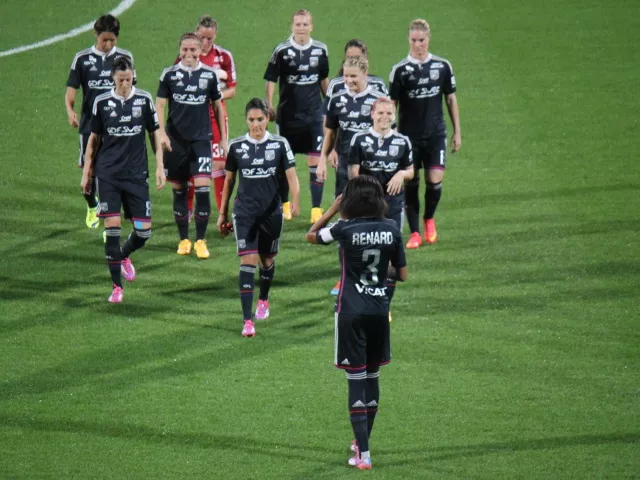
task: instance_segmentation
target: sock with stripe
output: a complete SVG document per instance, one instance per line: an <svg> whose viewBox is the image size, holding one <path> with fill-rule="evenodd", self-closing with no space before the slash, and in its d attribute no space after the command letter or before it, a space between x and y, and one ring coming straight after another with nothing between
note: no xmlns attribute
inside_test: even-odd
<svg viewBox="0 0 640 480"><path fill-rule="evenodd" d="M321 207L322 202L323 190L324 183L319 181L316 174L317 166L309 166L310 180L310 187L312 206L313 208L317 208Z"/></svg>
<svg viewBox="0 0 640 480"><path fill-rule="evenodd" d="M210 216L211 207L210 190L210 186L197 186L195 189L195 198L196 198L194 215L195 219L196 236L196 240L200 240L205 238Z"/></svg>
<svg viewBox="0 0 640 480"><path fill-rule="evenodd" d="M122 255L120 245L121 227L108 227L104 229L106 233L105 250L105 256L113 284L122 288L121 273L121 267Z"/></svg>
<svg viewBox="0 0 640 480"><path fill-rule="evenodd" d="M347 372L349 407L350 420L354 434L354 436L360 452L369 452L369 444L368 439L369 435L368 428L368 422L366 402L366 387L367 375L364 368L359 370L351 370Z"/></svg>
<svg viewBox="0 0 640 480"><path fill-rule="evenodd" d="M239 287L240 297L243 314L243 320L248 320L252 319L252 309L253 299L254 281L256 266L254 265L241 265L239 273Z"/></svg>

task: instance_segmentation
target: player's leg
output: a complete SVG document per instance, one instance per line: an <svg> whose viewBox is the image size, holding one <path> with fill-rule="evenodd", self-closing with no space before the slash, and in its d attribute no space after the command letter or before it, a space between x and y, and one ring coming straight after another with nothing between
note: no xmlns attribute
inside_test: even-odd
<svg viewBox="0 0 640 480"><path fill-rule="evenodd" d="M219 145L221 137L220 130L214 118L211 123L212 131L211 152L212 160L212 175L215 199L218 211L220 210L222 198L222 194L225 178L225 162L224 158L220 153L220 149ZM225 114L225 120L227 131L228 133L228 119Z"/></svg>
<svg viewBox="0 0 640 480"><path fill-rule="evenodd" d="M237 248L237 253L240 258L240 266L238 280L240 298L243 317L243 326L242 335L246 337L251 337L255 336L255 328L252 318L252 310L255 280L256 267L259 261L258 246L258 229L254 219L249 218L237 217L235 214L232 216Z"/></svg>
<svg viewBox="0 0 640 480"><path fill-rule="evenodd" d="M99 226L98 211L98 202L96 198L96 188L95 177L91 177L91 188L89 193L83 193L83 196L87 204L87 212L85 221L87 228L95 229ZM83 168L84 166L84 158L88 141L90 135L86 134L79 134L79 152L78 167Z"/></svg>
<svg viewBox="0 0 640 480"><path fill-rule="evenodd" d="M188 255L191 251L192 245L189 239L189 229L188 206L187 194L188 182L191 176L187 159L187 153L182 142L178 142L175 138L169 137L171 142L172 151L168 151L164 153L164 164L167 171L167 180L171 182L173 195L173 212L180 240L177 252L180 255Z"/></svg>
<svg viewBox="0 0 640 480"><path fill-rule="evenodd" d="M424 145L420 142L413 143L413 153L415 174L413 179L405 183L405 212L410 231L410 236L406 246L407 249L418 248L422 243L419 227L419 213L420 209L419 188L419 170L422 168L425 155L425 150Z"/></svg>
<svg viewBox="0 0 640 480"><path fill-rule="evenodd" d="M195 185L194 185L193 178L190 178L187 184L187 199L188 219L190 223L192 219L194 214Z"/></svg>
<svg viewBox="0 0 640 480"><path fill-rule="evenodd" d="M122 256L120 243L121 231L121 220L120 213L122 202L122 193L119 187L111 183L99 179L97 183L101 202L101 209L99 215L104 220L105 232L105 241L104 245L105 253L105 257L110 274L113 287L112 293L108 300L111 303L121 303L123 296L121 274L121 268Z"/></svg>
<svg viewBox="0 0 640 480"><path fill-rule="evenodd" d="M190 162L191 174L194 179L196 201L195 204L195 214L196 240L194 247L198 258L202 259L206 259L210 257L206 242L206 233L209 221L211 210L210 186L211 182L211 154L210 143L205 141L198 141L191 144L191 160Z"/></svg>
<svg viewBox="0 0 640 480"><path fill-rule="evenodd" d="M292 220L291 205L289 201L289 183L283 171L279 178L279 194L283 209L283 218L288 221ZM305 150L300 150L300 134L293 133L280 129L279 125L276 125L278 133L287 140L294 154L302 153Z"/></svg>
<svg viewBox="0 0 640 480"><path fill-rule="evenodd" d="M132 222L133 230L129 235L122 248L122 274L127 281L135 281L136 271L130 259L131 253L143 247L151 236L151 204L148 185L144 182L128 182L123 202Z"/></svg>
<svg viewBox="0 0 640 480"><path fill-rule="evenodd" d="M310 131L310 145L312 149L308 150L308 162L310 181L310 188L312 208L310 222L312 225L323 215L322 204L323 189L324 183L317 178L316 172L319 161L323 140L322 122L317 122Z"/></svg>
<svg viewBox="0 0 640 480"><path fill-rule="evenodd" d="M269 293L275 272L275 258L278 253L279 246L279 242L283 226L283 216L279 211L266 221L258 231L258 246L260 261L259 267L260 283L260 289L258 302L256 307L255 316L256 320L264 320L268 318L270 313L269 308Z"/></svg>
<svg viewBox="0 0 640 480"><path fill-rule="evenodd" d="M423 219L425 227L425 239L428 243L432 244L437 241L437 233L435 224L434 215L442 194L442 183L446 166L446 136L436 138L429 146L429 167L425 174L426 185L425 198L425 211Z"/></svg>

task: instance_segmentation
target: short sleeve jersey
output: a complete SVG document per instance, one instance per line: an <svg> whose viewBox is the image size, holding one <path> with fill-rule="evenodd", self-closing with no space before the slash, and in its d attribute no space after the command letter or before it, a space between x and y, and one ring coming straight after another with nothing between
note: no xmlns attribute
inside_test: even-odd
<svg viewBox="0 0 640 480"><path fill-rule="evenodd" d="M434 136L446 136L446 128L443 112L443 95L451 94L456 92L456 82L451 64L443 58L429 54L427 58L422 62L410 56L393 67L390 76L390 97L399 103L399 122L398 131L411 138L413 142L420 140L427 140Z"/></svg>
<svg viewBox="0 0 640 480"><path fill-rule="evenodd" d="M148 92L133 87L130 95L126 98L117 96L114 90L99 95L95 100L92 112L91 131L102 138L96 158L95 173L99 179L123 180L128 179L146 179L148 175L148 163L145 136L145 131L153 132L159 128L158 119L152 97Z"/></svg>
<svg viewBox="0 0 640 480"><path fill-rule="evenodd" d="M341 287L336 307L337 313L377 315L386 315L389 311L389 302L386 285L389 262L396 268L406 267L406 261L401 234L393 221L386 219L360 218L351 220L341 220L331 226L321 229L317 234L317 243L326 244L336 241L340 244L341 274Z"/></svg>
<svg viewBox="0 0 640 480"><path fill-rule="evenodd" d="M228 172L237 172L238 186L234 207L234 214L239 216L255 218L272 214L280 207L279 180L285 171L295 167L295 158L287 140L283 137L267 132L264 138L258 141L247 135L233 139L230 143L225 168Z"/></svg>
<svg viewBox="0 0 640 480"><path fill-rule="evenodd" d="M79 134L91 134L91 114L93 105L97 96L113 88L114 84L111 74L113 63L116 59L123 56L128 58L133 63L133 56L129 51L116 47L106 54L99 51L94 46L77 53L73 60L66 85L75 89L82 89L83 95L79 127ZM135 83L135 70L134 72L134 85Z"/></svg>
<svg viewBox="0 0 640 480"><path fill-rule="evenodd" d="M411 141L405 136L397 133L392 130L384 137L371 129L353 136L350 146L348 161L349 165L360 165L359 173L374 176L382 185L385 192L389 181L397 172L405 170L413 165L413 159ZM396 195L404 198L404 190Z"/></svg>
<svg viewBox="0 0 640 480"><path fill-rule="evenodd" d="M180 63L164 70L160 78L157 97L168 99L168 117L166 125L168 133L183 140L192 141L205 140L210 142L212 135L209 108L211 102L221 99L221 95L218 87L218 81L213 68L199 62L195 68L189 68Z"/></svg>
<svg viewBox="0 0 640 480"><path fill-rule="evenodd" d="M338 76L331 80L329 83L324 101L323 112L326 112L326 108L329 100L332 95L340 91L347 89L343 76ZM384 96L388 96L388 90L385 81L380 77L368 74L367 81L372 90L380 91Z"/></svg>
<svg viewBox="0 0 640 480"><path fill-rule="evenodd" d="M291 130L301 130L316 122L322 122L322 99L321 82L328 77L329 71L328 49L324 43L312 39L305 45L298 45L291 36L288 40L278 45L274 50L265 72L264 79L279 84L278 122L281 128Z"/></svg>
<svg viewBox="0 0 640 480"><path fill-rule="evenodd" d="M336 148L340 161L340 166L346 169L347 161L347 157L352 137L357 133L368 130L373 126L373 121L371 117L372 105L379 98L385 95L368 86L365 90L357 94L352 93L346 89L338 92L331 97L327 106L325 124L327 128L338 131L338 143Z"/></svg>

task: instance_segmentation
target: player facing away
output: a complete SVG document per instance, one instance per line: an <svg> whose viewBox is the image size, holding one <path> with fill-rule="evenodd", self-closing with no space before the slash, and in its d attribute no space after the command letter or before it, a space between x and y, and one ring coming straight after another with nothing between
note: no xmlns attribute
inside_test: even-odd
<svg viewBox="0 0 640 480"><path fill-rule="evenodd" d="M414 152L414 162L416 170L423 168L426 183L425 200L425 209L423 218L426 243L433 244L437 239L437 234L434 215L442 193L442 184L446 162L446 127L443 114L442 101L444 97L453 128L451 147L453 153L459 151L461 144L461 135L459 113L456 95L456 82L451 64L443 58L430 54L428 50L430 38L430 26L425 20L417 19L409 25L409 37L410 53L408 57L393 67L390 76L390 97L399 105L399 120L398 131L411 139ZM419 174L405 186L406 214L411 232L406 248L418 248L422 242L420 235L418 222L420 206L419 193Z"/></svg>
<svg viewBox="0 0 640 480"><path fill-rule="evenodd" d="M128 281L133 281L137 275L130 258L131 253L144 246L151 235L151 205L148 182L148 162L145 138L145 131L149 132L156 157L156 167L155 176L157 188L162 189L166 183L158 119L151 95L145 91L136 89L133 85L134 76L132 63L129 58L123 56L113 61L112 72L114 88L96 97L92 108L91 133L88 141L81 185L83 193L91 192L92 177L95 176L100 203L100 215L103 219L106 233L105 254L113 285L113 289L108 301L112 303L120 303L123 299L122 276ZM120 245L121 225L121 208L125 209L125 218L132 220L133 228L124 245Z"/></svg>
<svg viewBox="0 0 640 480"><path fill-rule="evenodd" d="M307 154L308 161L312 207L311 216L311 223L315 222L322 214L323 181L318 178L316 172L323 137L322 114L322 98L327 91L329 70L328 49L324 43L314 40L310 36L313 29L312 16L308 10L300 10L294 13L292 23L292 34L288 40L278 45L274 50L264 76L266 83L266 97L268 106L273 112L273 99L276 83L279 83L279 100L275 119L278 126L278 133L286 138L295 154ZM281 197L285 219L291 220L290 205L288 198L288 183L284 177L281 181Z"/></svg>
<svg viewBox="0 0 640 480"><path fill-rule="evenodd" d="M203 15L199 20L195 30L202 43L202 49L199 60L204 64L214 68L218 81L218 85L222 96L221 103L224 110L225 130L229 132L225 100L235 97L237 83L235 65L231 52L214 43L218 32L218 22L209 15ZM219 212L221 204L221 198L225 175L224 168L224 155L220 153L221 130L217 123L215 109L210 105L209 111L212 133L211 145L212 157L212 174L215 200ZM190 180L188 194L188 209L190 216L192 215L195 192L194 182Z"/></svg>
<svg viewBox="0 0 640 480"><path fill-rule="evenodd" d="M384 279L390 277L404 282L408 276L401 234L394 221L384 218L386 207L383 188L376 179L367 175L361 175L350 180L347 184L342 195L338 196L328 211L311 228L305 237L310 243L327 244L337 241L340 246L342 274L342 282L335 313L335 366L345 370L348 383L348 402L350 419L355 438L355 455L347 464L362 469L372 469L369 440L380 401L379 376L380 366L389 363L391 359L389 321L389 301ZM327 227L328 221L340 210L341 220Z"/></svg>
<svg viewBox="0 0 640 480"><path fill-rule="evenodd" d="M108 13L98 18L94 25L95 45L79 52L75 56L72 63L66 86L65 105L69 124L74 128L78 128L79 134L79 152L78 167L83 168L88 139L91 133L91 111L96 97L100 94L113 88L112 69L115 59L122 57L127 57L133 65L133 55L128 51L116 47L120 30L119 20ZM83 195L87 204L86 224L88 228L97 228L99 224L95 180L91 179L90 187ZM82 103L80 111L80 121L75 110L75 102L77 91L82 87Z"/></svg>
<svg viewBox="0 0 640 480"><path fill-rule="evenodd" d="M317 170L318 179L326 180L327 159L331 151L336 148L338 155L337 159L332 160L331 166L336 169L335 192L335 198L341 193L348 180L348 153L352 137L359 132L369 130L373 124L371 116L372 106L376 100L384 95L371 87L368 83L368 63L365 57L347 57L343 65L343 72L346 88L335 93L329 100L325 116L324 140L320 159ZM337 295L341 285L337 283L329 292L333 295Z"/></svg>
<svg viewBox="0 0 640 480"><path fill-rule="evenodd" d="M226 175L221 208L217 223L218 229L223 236L229 233L228 222L229 201L238 177L238 187L233 209L233 227L235 234L238 254L240 258L239 287L243 318L242 336L255 337L255 326L252 320L252 310L255 270L259 265L260 283L260 292L255 314L255 320L265 320L270 316L268 296L275 269L274 259L278 252L283 222L282 206L279 191L279 180L282 175L286 176L292 196L291 214L297 216L299 209L299 185L295 167L295 158L286 138L271 134L266 130L269 119L269 108L264 100L254 98L248 102L245 110L248 134L231 140L226 162Z"/></svg>
<svg viewBox="0 0 640 480"><path fill-rule="evenodd" d="M167 178L172 182L173 192L173 209L180 239L177 254L182 255L189 255L193 246L189 238L189 225L187 199L187 185L190 178L194 179L196 203L195 216L196 241L193 247L199 259L206 259L210 256L205 237L211 209L210 190L211 168L211 146L212 132L209 117L209 105L213 104L217 122L221 129L220 152L227 151L227 134L217 77L214 69L200 62L201 39L195 33L186 33L181 36L179 44L181 62L166 69L161 74L156 101L161 130L162 145L166 149L165 162L167 169ZM168 116L165 130L164 121L164 111L168 101Z"/></svg>
<svg viewBox="0 0 640 480"><path fill-rule="evenodd" d="M411 141L407 137L392 130L395 120L395 112L396 108L394 102L386 96L375 101L372 107L371 116L373 120L373 126L367 131L355 134L351 141L348 158L349 170L349 177L354 178L362 174L370 175L378 180L382 186L385 194L385 200L388 206L386 217L394 222L399 231L402 233L404 209L404 185L414 177L414 170ZM394 278L388 278L386 283L389 302L391 304L396 284Z"/></svg>

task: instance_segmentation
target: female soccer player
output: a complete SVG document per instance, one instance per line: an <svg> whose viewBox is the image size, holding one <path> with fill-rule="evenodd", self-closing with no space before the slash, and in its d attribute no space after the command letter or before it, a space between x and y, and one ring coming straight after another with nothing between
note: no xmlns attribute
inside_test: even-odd
<svg viewBox="0 0 640 480"><path fill-rule="evenodd" d="M361 175L348 181L342 195L337 197L330 209L311 228L305 237L310 243L327 244L337 241L340 245L342 276L335 317L335 366L346 371L350 419L356 442L356 455L347 463L360 469L372 469L369 445L369 439L379 404L379 367L390 362L389 303L385 278L392 277L404 282L407 277L406 261L400 232L393 221L384 218L387 207L382 186L374 177ZM339 211L342 219L327 228L327 223Z"/></svg>
<svg viewBox="0 0 640 480"><path fill-rule="evenodd" d="M173 209L180 238L177 254L187 255L191 252L192 244L189 238L189 226L187 202L187 185L190 178L194 178L196 202L195 216L196 240L194 247L198 258L205 259L210 256L205 237L211 209L210 192L211 166L211 146L212 132L209 117L209 104L213 103L217 122L221 129L220 150L227 151L227 135L217 76L214 69L200 62L201 39L195 33L186 33L181 36L179 44L181 62L164 70L161 76L156 101L161 130L162 144L168 150L165 160L168 172L167 178L172 182L174 196ZM164 123L164 110L169 101L168 116L165 132Z"/></svg>
<svg viewBox="0 0 640 480"><path fill-rule="evenodd" d="M81 186L84 194L91 191L92 178L95 174L100 202L100 215L104 220L106 234L105 253L114 289L107 301L119 304L123 299L121 275L128 281L134 281L136 273L129 257L132 252L142 247L151 236L151 206L148 183L148 163L145 139L145 130L149 132L155 150L156 162L155 180L158 189L164 188L166 181L158 120L151 95L147 92L133 87L133 65L129 58L123 56L113 61L112 74L114 88L96 98L92 108L91 132L88 142ZM133 230L124 244L120 245L121 226L120 207L124 208L125 218L132 220Z"/></svg>
<svg viewBox="0 0 640 480"><path fill-rule="evenodd" d="M279 193L279 180L282 175L286 175L292 196L291 212L294 217L299 213L299 185L296 173L294 155L286 139L266 131L269 118L269 109L265 101L255 98L246 105L245 112L249 133L230 141L227 159L225 185L223 191L222 206L217 224L221 235L228 234L228 210L230 198L237 176L239 183L233 210L233 224L240 261L239 286L243 317L242 336L255 337L255 328L251 313L253 300L254 278L257 264L260 270L260 293L255 315L256 320L263 320L269 317L268 295L275 270L274 258L277 254L283 223L282 205Z"/></svg>
<svg viewBox="0 0 640 480"><path fill-rule="evenodd" d="M94 26L95 45L76 54L72 63L66 86L65 105L69 124L74 128L78 128L80 145L78 167L83 168L88 139L91 133L91 111L96 97L114 86L111 74L114 61L118 58L127 57L133 65L133 55L128 51L116 47L120 30L120 24L117 18L108 14L97 19ZM95 191L95 182L93 178L89 189L83 195L87 203L86 226L90 228L98 228L99 222L97 215L98 207ZM77 90L82 87L82 101L80 121L74 109Z"/></svg>

